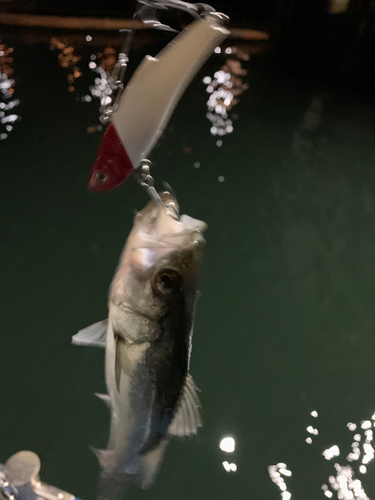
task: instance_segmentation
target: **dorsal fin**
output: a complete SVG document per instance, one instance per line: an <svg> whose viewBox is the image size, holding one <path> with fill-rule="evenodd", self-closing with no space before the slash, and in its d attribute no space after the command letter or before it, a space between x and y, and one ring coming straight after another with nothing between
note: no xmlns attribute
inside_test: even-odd
<svg viewBox="0 0 375 500"><path fill-rule="evenodd" d="M167 432L171 435L180 437L193 435L197 434L198 428L202 426L202 422L199 409L200 407L200 402L196 392L197 388L190 374L188 374L181 394L176 413L172 422Z"/></svg>
<svg viewBox="0 0 375 500"><path fill-rule="evenodd" d="M77 334L72 337L72 343L76 345L91 346L101 347L105 348L106 342L106 334L108 325L108 321L107 319L91 325L84 329L79 331Z"/></svg>

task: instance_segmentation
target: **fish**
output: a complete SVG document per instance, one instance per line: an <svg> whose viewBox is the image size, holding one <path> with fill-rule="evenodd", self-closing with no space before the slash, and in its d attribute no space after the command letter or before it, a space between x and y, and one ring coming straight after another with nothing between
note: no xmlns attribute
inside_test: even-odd
<svg viewBox="0 0 375 500"><path fill-rule="evenodd" d="M129 480L135 480L145 489L152 484L161 464L168 441L174 436L182 437L195 435L202 424L197 388L189 371L195 310L198 291L198 283L205 240L203 234L207 226L204 222L185 215L173 217L172 212L179 213L178 203L174 195L166 191L159 194L164 206L153 199L136 216L110 287L108 305L108 319L94 324L75 335L72 340L73 344L105 347L105 376L108 394L98 396L105 401L111 412L110 432L107 448L96 452L102 469L100 480L100 499L115 498Z"/></svg>

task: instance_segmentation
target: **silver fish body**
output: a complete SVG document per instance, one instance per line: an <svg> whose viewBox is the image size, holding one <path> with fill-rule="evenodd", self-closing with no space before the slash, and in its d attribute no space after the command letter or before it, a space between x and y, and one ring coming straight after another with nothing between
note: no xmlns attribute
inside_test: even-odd
<svg viewBox="0 0 375 500"><path fill-rule="evenodd" d="M202 231L206 228L204 223L183 215L178 221L171 217L161 205L152 200L136 217L110 288L109 299L109 314L106 331L105 350L105 372L108 396L104 396L111 410L111 425L107 449L96 452L102 467L102 499L106 498L105 491L119 489L129 477L135 477L144 488L151 484L159 468L168 439L173 435L183 436L195 434L201 425L196 387L189 373L189 363L191 352L193 325L200 267L204 242ZM90 327L76 335L73 342L81 344L95 344ZM168 205L178 203L170 193L162 193L163 201Z"/></svg>

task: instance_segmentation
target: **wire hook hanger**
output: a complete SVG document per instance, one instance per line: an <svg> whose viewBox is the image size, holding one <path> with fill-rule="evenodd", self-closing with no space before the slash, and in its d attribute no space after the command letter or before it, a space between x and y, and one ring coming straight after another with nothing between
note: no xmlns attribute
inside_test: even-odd
<svg viewBox="0 0 375 500"><path fill-rule="evenodd" d="M143 187L152 199L161 206L166 211L167 215L171 216L174 220L179 221L180 219L180 215L173 201L166 205L163 201L154 186L154 179L150 173L150 168L152 164L150 160L145 159L140 162L139 166L135 169L135 173L136 179L139 185ZM173 191L167 183L166 186L173 193Z"/></svg>

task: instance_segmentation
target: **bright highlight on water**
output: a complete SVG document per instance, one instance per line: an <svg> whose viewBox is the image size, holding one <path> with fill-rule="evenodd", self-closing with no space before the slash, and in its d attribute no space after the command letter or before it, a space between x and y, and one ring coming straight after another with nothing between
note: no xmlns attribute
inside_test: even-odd
<svg viewBox="0 0 375 500"><path fill-rule="evenodd" d="M225 452L230 453L234 452L235 448L235 442L234 438L230 437L225 437L220 441L220 445L219 446L221 450Z"/></svg>

